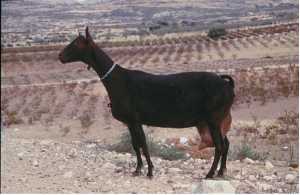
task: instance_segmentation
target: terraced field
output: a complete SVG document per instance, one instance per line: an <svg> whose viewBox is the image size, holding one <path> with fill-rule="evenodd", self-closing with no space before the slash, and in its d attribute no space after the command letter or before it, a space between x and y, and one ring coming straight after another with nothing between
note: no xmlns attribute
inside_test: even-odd
<svg viewBox="0 0 300 195"><path fill-rule="evenodd" d="M124 67L142 70L153 73L164 74L187 71L208 71L225 72L232 75L236 81L236 90L237 96L235 105L257 101L263 104L270 99L275 100L282 97L298 96L298 59L298 23L258 29L250 29L230 32L220 40L213 40L203 36L156 40L150 42L144 41L138 45L114 46L104 48L115 61ZM6 49L2 55L1 104L2 111L8 115L13 115L21 121L28 123L35 121L52 121L56 118L73 118L79 117L88 112L93 119L100 118L99 115L109 115L102 110L107 110L103 103L106 94L96 74L92 71L86 71L86 64L76 63L64 65L57 60L59 46L55 50L50 47L49 51L43 50L39 52L30 51L15 52Z"/></svg>

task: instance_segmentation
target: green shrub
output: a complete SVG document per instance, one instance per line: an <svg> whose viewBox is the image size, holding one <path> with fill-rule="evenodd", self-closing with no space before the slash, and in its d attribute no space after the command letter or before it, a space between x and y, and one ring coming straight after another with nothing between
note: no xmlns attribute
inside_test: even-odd
<svg viewBox="0 0 300 195"><path fill-rule="evenodd" d="M149 151L151 155L159 157L166 160L171 160L186 159L187 157L184 151L178 150L175 146L167 145L154 141L153 137L149 134L145 134ZM117 152L124 153L130 153L135 154L131 142L131 137L129 133L130 132L126 132L121 135L120 140L119 142L110 146L109 149Z"/></svg>
<svg viewBox="0 0 300 195"><path fill-rule="evenodd" d="M225 29L226 28L214 28L210 29L207 35L209 37L213 39L217 39L221 37L222 36L226 35L227 33Z"/></svg>
<svg viewBox="0 0 300 195"><path fill-rule="evenodd" d="M268 154L266 153L260 153L254 150L247 144L243 144L239 146L237 146L230 148L229 152L228 157L230 160L241 160L247 158L249 158L253 160L265 160L267 158Z"/></svg>

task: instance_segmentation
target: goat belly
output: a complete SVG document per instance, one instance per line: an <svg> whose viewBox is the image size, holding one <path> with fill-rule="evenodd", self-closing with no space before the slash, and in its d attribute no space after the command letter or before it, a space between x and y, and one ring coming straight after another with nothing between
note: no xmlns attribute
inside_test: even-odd
<svg viewBox="0 0 300 195"><path fill-rule="evenodd" d="M139 97L135 98L134 105L135 103L136 111L140 121L144 124L152 126L183 128L197 125L203 118L204 108L201 102L202 97L198 96L194 98L190 95L184 95L184 93L179 90L175 90L166 89L163 94L162 90L160 92L152 90L152 94L139 93Z"/></svg>

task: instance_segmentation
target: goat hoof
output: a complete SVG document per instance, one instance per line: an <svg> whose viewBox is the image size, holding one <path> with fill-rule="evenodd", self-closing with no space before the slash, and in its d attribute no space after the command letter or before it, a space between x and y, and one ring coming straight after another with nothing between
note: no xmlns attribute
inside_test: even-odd
<svg viewBox="0 0 300 195"><path fill-rule="evenodd" d="M213 178L214 173L213 175L213 173L208 173L205 178L205 179L209 179Z"/></svg>
<svg viewBox="0 0 300 195"><path fill-rule="evenodd" d="M224 177L224 173L226 173L227 169L225 167L222 171L221 168L218 172L217 176L220 177Z"/></svg>
<svg viewBox="0 0 300 195"><path fill-rule="evenodd" d="M132 175L132 176L136 177L134 176L140 176L141 174L141 170L137 170L133 172Z"/></svg>
<svg viewBox="0 0 300 195"><path fill-rule="evenodd" d="M153 178L153 174L152 173L150 174L148 173L147 175L149 179L152 179Z"/></svg>

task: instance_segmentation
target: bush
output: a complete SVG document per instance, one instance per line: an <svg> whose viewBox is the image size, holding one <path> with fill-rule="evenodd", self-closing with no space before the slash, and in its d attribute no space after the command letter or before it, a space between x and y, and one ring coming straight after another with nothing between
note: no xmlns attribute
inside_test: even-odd
<svg viewBox="0 0 300 195"><path fill-rule="evenodd" d="M260 153L252 149L251 146L250 146L246 144L242 144L241 146L231 148L231 150L229 150L228 158L231 160L241 160L247 158L249 158L255 160L264 160L266 159L268 154L266 153Z"/></svg>
<svg viewBox="0 0 300 195"><path fill-rule="evenodd" d="M21 124L25 122L20 118L17 116L17 112L15 111L11 111L13 112L8 112L7 115L4 120L4 124L7 126L9 126L15 124Z"/></svg>
<svg viewBox="0 0 300 195"><path fill-rule="evenodd" d="M207 35L209 37L213 39L217 39L221 37L221 36L225 36L227 33L225 29L226 28L214 28L210 29Z"/></svg>
<svg viewBox="0 0 300 195"><path fill-rule="evenodd" d="M164 144L154 141L153 137L149 134L145 134L147 142L148 148L150 154L161 158L167 160L171 160L186 159L187 157L184 151L182 151L178 149L174 146ZM131 142L131 137L129 133L130 132L126 132L121 135L120 140L119 142L110 146L109 149L117 152L124 153L130 153L135 154L135 152L133 149Z"/></svg>

